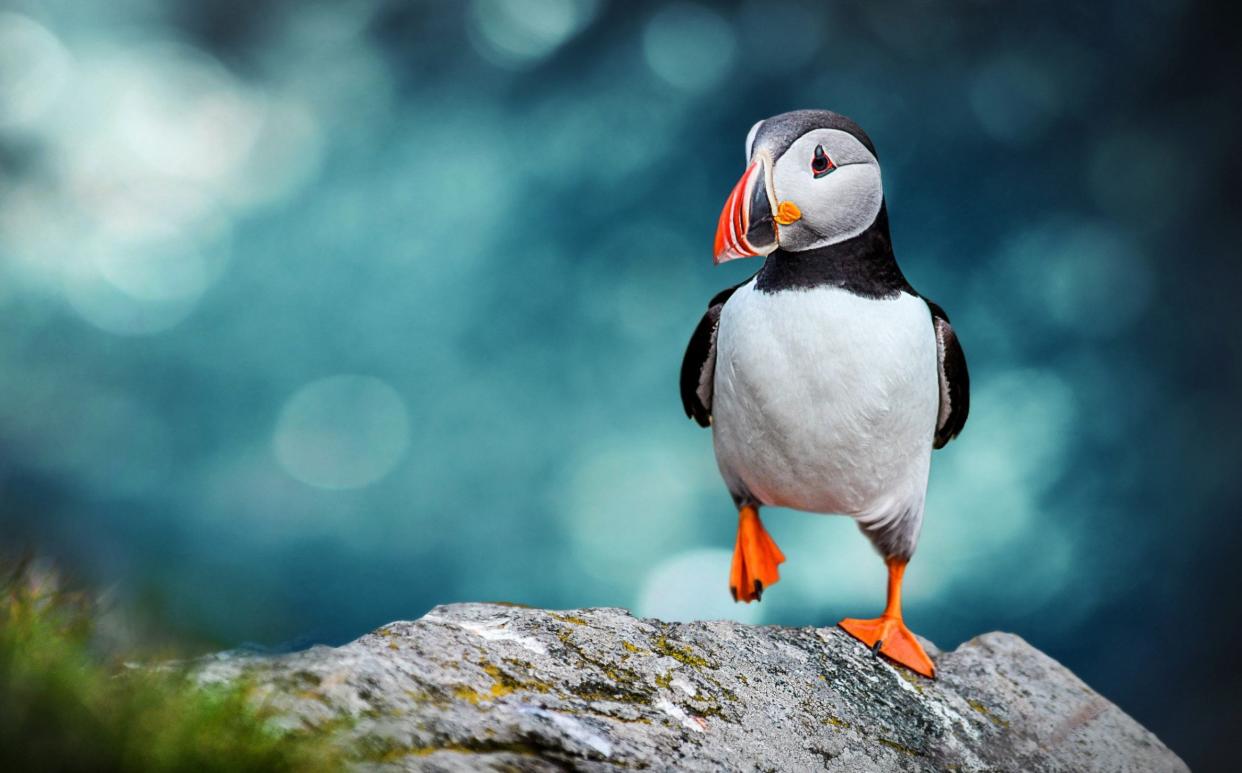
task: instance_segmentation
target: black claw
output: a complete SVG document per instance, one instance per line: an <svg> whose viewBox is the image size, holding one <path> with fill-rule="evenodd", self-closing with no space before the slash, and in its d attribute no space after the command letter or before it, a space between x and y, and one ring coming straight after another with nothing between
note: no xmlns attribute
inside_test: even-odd
<svg viewBox="0 0 1242 773"><path fill-rule="evenodd" d="M730 586L730 591L734 602L738 602L738 595L737 588L733 586Z"/></svg>
<svg viewBox="0 0 1242 773"><path fill-rule="evenodd" d="M762 600L763 585L761 581L755 579L754 584L754 594L758 602Z"/></svg>
<svg viewBox="0 0 1242 773"><path fill-rule="evenodd" d="M882 639L876 641L874 645L869 649L874 657L878 658L883 643Z"/></svg>

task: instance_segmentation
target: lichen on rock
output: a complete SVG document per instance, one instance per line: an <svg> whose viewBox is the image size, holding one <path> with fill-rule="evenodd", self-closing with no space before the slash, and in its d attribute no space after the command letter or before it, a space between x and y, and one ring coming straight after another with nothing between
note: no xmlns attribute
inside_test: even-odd
<svg viewBox="0 0 1242 773"><path fill-rule="evenodd" d="M1153 735L1050 658L1012 634L988 633L944 654L930 646L940 677L931 681L892 666L837 629L758 627L728 622L669 623L635 618L622 609L602 608L558 612L496 604L442 605L415 622L395 622L340 648L321 647L277 657L227 653L202 662L197 674L206 683L246 678L266 686L263 699L287 726L333 731L361 770L618 770L635 768L665 770L993 771L1180 771L1186 766Z"/></svg>

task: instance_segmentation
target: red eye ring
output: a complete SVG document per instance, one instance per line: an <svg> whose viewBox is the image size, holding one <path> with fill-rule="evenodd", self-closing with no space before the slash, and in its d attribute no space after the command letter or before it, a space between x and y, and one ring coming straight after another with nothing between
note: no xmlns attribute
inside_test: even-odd
<svg viewBox="0 0 1242 773"><path fill-rule="evenodd" d="M811 163L811 169L813 173L813 177L817 179L826 175L835 170L836 166L828 156L824 150L822 145L817 145Z"/></svg>

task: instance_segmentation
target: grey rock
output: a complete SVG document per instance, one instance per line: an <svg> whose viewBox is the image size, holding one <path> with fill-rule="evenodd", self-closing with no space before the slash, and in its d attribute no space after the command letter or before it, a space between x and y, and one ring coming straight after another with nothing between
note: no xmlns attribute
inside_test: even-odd
<svg viewBox="0 0 1242 773"><path fill-rule="evenodd" d="M440 606L418 621L393 623L340 648L318 647L280 657L222 654L198 665L202 682L247 679L284 728L336 733L364 770L615 770L1042 771L1186 771L1185 764L1148 731L1057 663L1013 634L986 633L945 654L929 646L940 677L931 681L891 665L836 628L756 627L729 622L669 623L635 618L624 610L605 608L556 612L490 603Z"/></svg>

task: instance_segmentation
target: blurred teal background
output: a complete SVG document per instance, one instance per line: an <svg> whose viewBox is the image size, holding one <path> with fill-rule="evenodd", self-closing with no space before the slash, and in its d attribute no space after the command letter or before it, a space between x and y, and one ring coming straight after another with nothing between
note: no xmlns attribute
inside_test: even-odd
<svg viewBox="0 0 1242 773"><path fill-rule="evenodd" d="M1238 179L1237 58L1225 19L1182 0L1097 3L729 3L479 0L470 3L117 0L10 0L0 11L0 528L4 546L49 554L180 632L222 646L343 642L385 622L455 600L506 600L546 606L625 605L644 615L822 626L881 607L883 565L849 521L774 510L766 521L790 560L761 605L734 606L725 587L736 516L715 468L709 435L684 418L675 385L682 350L710 295L759 268L744 260L713 269L709 249L719 208L743 167L742 141L753 121L787 109L825 106L856 118L880 148L897 257L914 285L949 310L971 363L975 403L964 435L935 456L926 526L906 583L911 626L947 648L988 629L1013 630L1064 662L1199 766L1228 760L1242 677L1226 644L1242 636L1233 560L1242 527L1239 475Z"/></svg>

